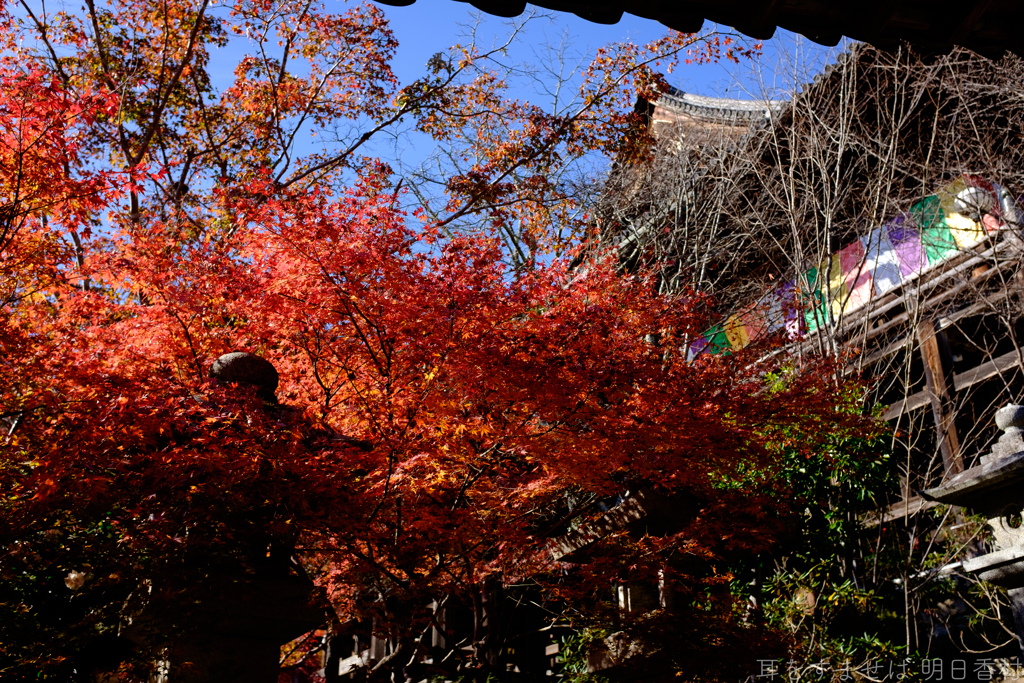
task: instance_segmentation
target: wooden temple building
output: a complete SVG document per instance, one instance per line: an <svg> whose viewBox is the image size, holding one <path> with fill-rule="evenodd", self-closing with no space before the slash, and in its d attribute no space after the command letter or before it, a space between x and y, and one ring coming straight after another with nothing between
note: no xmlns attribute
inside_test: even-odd
<svg viewBox="0 0 1024 683"><path fill-rule="evenodd" d="M721 304L721 321L690 346L691 357L741 348L765 334L788 338L787 351L797 357L826 351L843 356L846 371L866 378L869 388L864 405L891 426L890 445L898 484L872 509L857 512L868 528L862 543L868 546L891 542L894 533L907 540L908 571L899 588L907 592L907 631L920 647L952 628L918 615L935 611L912 603L917 587L933 580L933 572L922 570L925 552L946 551L944 566L954 568L985 541L960 539L963 516L931 513L936 504L918 494L979 462L998 436L994 415L1004 405L1024 402L1024 165L1018 142L1024 134L1024 109L1015 102L1023 64L1016 56L994 61L962 49L943 55L922 55L908 49L887 52L857 44L785 102L773 98L741 105L673 92L652 103L639 104L662 148L649 167L629 170L610 182L607 205L599 219L606 242L619 245L622 264L662 263L665 291L689 283L715 295ZM850 553L849 579L857 586L865 584L861 568L874 549L866 546Z"/></svg>
<svg viewBox="0 0 1024 683"><path fill-rule="evenodd" d="M902 498L881 514L880 521L913 514L927 506L914 492L964 467L991 445L994 410L1022 398L1024 359L1020 349L1024 315L1019 298L1024 288L1021 191L1016 143L1024 117L1005 101L1004 79L1015 79L1020 62L1012 57L1000 64L961 50L945 57L893 56L858 45L788 103L717 101L672 92L650 107L650 126L658 137L671 142L669 155L685 174L660 189L684 200L665 204L652 195L631 200L629 226L617 223L625 263L652 249L690 270L716 272L697 284L718 294L733 312L691 348L691 354L741 347L759 335L782 331L792 340L792 352L835 351L849 356L848 371L864 374L873 384L869 402L893 426L907 457ZM667 165L663 158L648 181L656 186ZM958 100L952 96L967 89L978 99ZM728 257L706 244L730 245ZM656 228L668 224L672 232L666 240ZM701 236L688 245L680 234Z"/></svg>

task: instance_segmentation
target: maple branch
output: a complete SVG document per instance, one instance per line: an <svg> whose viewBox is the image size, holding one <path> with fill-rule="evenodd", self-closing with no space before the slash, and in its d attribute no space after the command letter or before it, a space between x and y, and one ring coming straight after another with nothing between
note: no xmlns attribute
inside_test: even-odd
<svg viewBox="0 0 1024 683"><path fill-rule="evenodd" d="M272 168L277 166L285 160L290 160L287 150L291 149L295 139L309 115L315 103L317 96L323 91L329 79L343 62L340 57L331 68L327 71L316 85L291 132L287 141L281 140L282 152L277 161L272 164ZM291 163L285 163L275 178L277 182L286 173Z"/></svg>
<svg viewBox="0 0 1024 683"><path fill-rule="evenodd" d="M403 588L408 588L410 584L409 580L396 574L389 568L381 564L375 559L352 544L345 544L345 549L335 552L344 552L349 553L357 558L361 561L365 562L399 586Z"/></svg>
<svg viewBox="0 0 1024 683"><path fill-rule="evenodd" d="M171 306L171 302L161 288L161 294L167 304L165 310L176 320L183 331L192 357L193 364L197 372L197 378L200 385L204 380L204 373L193 340L191 333L188 327L175 310Z"/></svg>
<svg viewBox="0 0 1024 683"><path fill-rule="evenodd" d="M466 476L464 481L450 508L451 512L457 509L464 499L466 494L471 486L479 480L488 469L484 467L478 467L474 474L472 466L467 466ZM501 445L500 441L476 456L479 458L485 458L489 455L498 451Z"/></svg>
<svg viewBox="0 0 1024 683"><path fill-rule="evenodd" d="M451 86L463 72L471 67L471 62L448 73L448 77L441 82L430 86L422 95L413 100L403 100L394 114L380 122L370 130L364 132L355 143L351 144L348 148L328 159L305 170L281 185L283 187L288 187L321 170L331 170L341 165L360 147L371 139L374 135L400 121L405 115L418 108L423 108L421 103L430 100L433 96ZM517 28L503 45L484 53L480 58L485 58L493 54L499 53L508 48L521 27ZM278 182L283 175L284 168L277 178ZM425 107L429 109L434 107Z"/></svg>
<svg viewBox="0 0 1024 683"><path fill-rule="evenodd" d="M545 115L544 123L553 124L554 128L543 133L542 137L533 139L524 154L518 154L514 159L493 160L487 165L475 167L472 172L491 173L500 160L504 162L493 177L487 178L484 188L468 188L465 193L467 197L446 217L437 219L437 227L447 231L448 226L467 216L487 212L493 209L529 201L561 201L556 199L525 198L519 195L504 202L484 201L491 195L494 188L516 177L520 170L550 156L568 133L577 127L597 125L597 119L592 120L591 113L600 106L621 87L625 80L648 68L659 59L676 56L699 41L709 41L710 35L688 37L685 43L659 47L663 48L648 58L633 62L615 72L614 77L599 86L596 92L588 93L582 90L583 102L575 111L568 115ZM522 238L514 233L510 225L503 223L500 227L513 256L520 263L526 263L530 258L521 245ZM449 191L449 196L457 193Z"/></svg>
<svg viewBox="0 0 1024 683"><path fill-rule="evenodd" d="M35 25L40 38L50 55L51 59L64 87L70 87L70 80L61 63L49 38L46 25L36 17L31 8L25 0L20 0L20 4L27 13Z"/></svg>
<svg viewBox="0 0 1024 683"><path fill-rule="evenodd" d="M286 661L296 652L310 641L317 637L315 631L309 633L304 637L296 641L293 647L286 652L280 655L279 666L283 666ZM302 658L299 663L306 661L311 656L324 649L325 645L322 641L319 646L310 650L303 654Z"/></svg>
<svg viewBox="0 0 1024 683"><path fill-rule="evenodd" d="M143 137L138 150L130 164L132 166L137 165L145 155L154 136L158 130L163 111L167 104L185 69L192 60L199 32L202 27L205 11L209 4L210 0L204 0L196 14L192 29L189 36L185 54L172 76L163 95L159 97L153 112L151 123ZM86 0L91 4L94 0Z"/></svg>
<svg viewBox="0 0 1024 683"><path fill-rule="evenodd" d="M24 152L19 149L18 155L18 170L14 173L15 185L12 191L13 199L3 204L0 208L0 247L0 253L10 247L18 231L15 221L19 217L18 206L22 201L20 197L24 166ZM24 215L21 215L22 220L18 222L24 222Z"/></svg>
<svg viewBox="0 0 1024 683"><path fill-rule="evenodd" d="M85 252L83 244L77 231L69 227L69 233L74 243L75 249L75 256L76 262L80 271L84 271L85 263ZM90 278L83 275L81 285L82 291L90 291Z"/></svg>
<svg viewBox="0 0 1024 683"><path fill-rule="evenodd" d="M564 122L559 130L548 134L547 140L530 155L521 156L512 164L495 178L489 181L488 185L492 187L499 184L513 174L519 168L528 165L538 158L545 155L552 149L562 142L562 136L569 125L582 117L590 107L588 106ZM476 206L478 199L483 196L482 192L474 197L470 197L462 207L438 223L438 227L444 227L459 219L467 214L485 210L486 206Z"/></svg>
<svg viewBox="0 0 1024 683"><path fill-rule="evenodd" d="M276 167L281 160L289 158L288 150L291 143L286 144L281 124L281 106L279 88L287 74L287 62L289 58L291 45L294 34L290 32L284 39L283 52L276 79L270 77L270 67L272 60L267 56L264 46L266 39L266 31L258 43L259 48L267 74L273 100L272 116L274 120L274 132L282 149L280 158L270 168ZM295 21L295 25L299 26L309 11L312 3L307 0ZM293 131L292 140L298 129L301 124L301 119ZM281 178L279 174L275 180ZM269 23L266 29L269 30Z"/></svg>
<svg viewBox="0 0 1024 683"><path fill-rule="evenodd" d="M14 415L14 420L7 421L10 426L6 435L8 439L13 436L24 420L25 410L22 410L15 413L6 413L2 416L6 419L10 415Z"/></svg>
<svg viewBox="0 0 1024 683"><path fill-rule="evenodd" d="M202 95L202 93L196 72L191 69L190 74L193 82L193 86L198 94L196 100L200 110L200 121L202 125L203 131L206 135L209 146L208 151L214 155L216 162L220 167L222 177L226 178L228 174L228 164L222 153L222 144L215 141L212 130L210 128L210 116ZM197 158L202 156L207 152L201 152L197 154Z"/></svg>
<svg viewBox="0 0 1024 683"><path fill-rule="evenodd" d="M333 275L327 272L325 267L324 271L325 275L343 297L346 316L352 322L354 330L370 356L377 370L378 374L385 378L388 374L385 365L378 356L377 352L357 320L357 315L371 330L375 327L371 319L351 297L346 297L344 288L336 281ZM378 339L381 337L378 331Z"/></svg>
<svg viewBox="0 0 1024 683"><path fill-rule="evenodd" d="M90 20L92 25L94 41L102 70L102 75L107 84L108 88L113 92L117 91L118 89L111 76L108 56L102 39L102 35L98 20L98 15L95 7L94 0L86 0L86 4Z"/></svg>
<svg viewBox="0 0 1024 683"><path fill-rule="evenodd" d="M168 47L170 42L170 23L168 13L168 4L169 0L161 0L163 9L162 16L162 34L159 71L154 79L156 83L163 84L168 62L170 58ZM162 85L156 90L159 96L159 89ZM154 117L155 121L159 117Z"/></svg>
<svg viewBox="0 0 1024 683"><path fill-rule="evenodd" d="M315 173L326 170L332 170L344 164L348 158L360 147L370 140L374 135L394 124L410 111L411 107L403 105L395 114L361 135L355 143L351 144L348 148L326 160L304 170L280 185L283 188L287 188Z"/></svg>
<svg viewBox="0 0 1024 683"><path fill-rule="evenodd" d="M330 408L330 404L334 391L327 386L322 376L319 359L319 353L314 357L313 351L308 344L302 344L302 347L305 351L309 360L314 379L324 395L323 407L321 415L323 419L328 415ZM321 345L321 336L319 330L314 330L313 336L319 352ZM304 333L299 339L306 339L307 337Z"/></svg>

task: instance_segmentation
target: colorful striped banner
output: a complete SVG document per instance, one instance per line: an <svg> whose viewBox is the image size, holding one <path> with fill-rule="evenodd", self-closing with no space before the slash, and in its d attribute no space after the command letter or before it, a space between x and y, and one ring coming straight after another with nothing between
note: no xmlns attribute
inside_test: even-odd
<svg viewBox="0 0 1024 683"><path fill-rule="evenodd" d="M757 338L779 332L794 340L823 326L833 325L843 315L859 309L871 300L917 277L963 250L975 246L990 233L1004 227L1007 221L1016 225L1022 218L1016 203L1004 187L975 176L962 176L932 195L914 204L906 216L898 216L832 255L817 267L811 267L796 279L769 290L757 301L732 315L690 345L689 355L692 359L704 352L719 353L743 348Z"/></svg>

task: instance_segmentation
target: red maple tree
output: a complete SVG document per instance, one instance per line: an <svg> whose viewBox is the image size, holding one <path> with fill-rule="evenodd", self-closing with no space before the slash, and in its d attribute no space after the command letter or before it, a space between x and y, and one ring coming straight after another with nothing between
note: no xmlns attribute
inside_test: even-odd
<svg viewBox="0 0 1024 683"><path fill-rule="evenodd" d="M765 342L739 352L686 362L686 344L711 322L708 302L693 291L658 297L645 273L622 277L609 259L569 271L563 261L539 258L565 248L548 239L573 200L543 177L566 154L641 152L634 115L619 108L638 91L658 86L649 62L712 44L678 34L644 51L629 47L601 54L584 83L579 109L557 116L505 98L500 79L472 67L487 56L469 48L415 84L397 90L387 65L395 45L378 11L366 5L336 16L311 3L237 3L215 16L207 4L132 2L46 18L28 11L1 32L10 57L0 75L0 185L6 208L0 248L0 412L6 425L0 470L3 603L0 661L12 673L64 674L97 632L149 628L140 661L154 662L163 643L186 630L200 600L218 587L289 570L277 559L299 556L327 589L340 615L377 619L396 646L379 671L399 670L411 659L430 616L424 598L468 595L488 580L535 578L570 600L627 575L665 575L679 588L681 617L706 630L693 652L754 639L734 608L720 564L731 553L755 552L771 541L781 503L765 483L774 465L770 445L783 439L813 449L821 429L851 429L850 391L822 362L795 367ZM459 139L479 153L469 169L450 178L444 215L409 216L399 206L401 194L386 165L357 156L367 138L405 116L438 138ZM692 501L691 514L661 536L613 534L592 562L557 563L552 540L599 517L598 501L641 489ZM275 404L256 392L207 380L213 359L239 349L270 359L282 377ZM216 98L207 71L211 50L235 36L253 36L258 49L240 61L233 83ZM355 121L371 131L312 155L295 154L294 136L309 126ZM516 123L502 142L484 135L496 111ZM530 253L509 266L509 227ZM299 54L307 66L300 78L285 66ZM468 216L481 216L472 229L453 229Z"/></svg>

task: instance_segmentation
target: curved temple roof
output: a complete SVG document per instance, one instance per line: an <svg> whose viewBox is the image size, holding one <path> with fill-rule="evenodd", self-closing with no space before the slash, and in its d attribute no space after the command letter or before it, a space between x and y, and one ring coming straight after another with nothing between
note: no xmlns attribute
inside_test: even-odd
<svg viewBox="0 0 1024 683"><path fill-rule="evenodd" d="M881 49L892 49L905 39L924 52L948 52L955 44L996 59L1008 50L1024 56L1024 33L1020 29L1024 16L1024 3L1019 0L934 0L928 3L917 0L721 0L714 2L703 0L644 0L627 4L622 0L565 1L540 0L532 4L552 10L571 12L589 21L610 24L618 22L626 10L631 14L658 21L668 27L683 32L697 32L707 20L731 27L754 39L769 39L778 28L792 30L822 45L836 45L843 36L870 43ZM470 4L486 13L507 17L519 16L526 9L526 3L518 0L470 0ZM417 0L375 0L384 4L401 6L412 5Z"/></svg>
<svg viewBox="0 0 1024 683"><path fill-rule="evenodd" d="M788 103L783 100L747 100L701 96L673 89L663 94L655 104L662 107L667 107L696 117L719 120L753 121L769 117L772 111L776 112Z"/></svg>
<svg viewBox="0 0 1024 683"><path fill-rule="evenodd" d="M645 110L651 131L656 137L669 136L682 140L689 139L694 142L707 142L715 139L720 145L728 139L737 140L750 131L755 124L763 121L780 112L789 102L782 100L746 100L700 96L672 88L647 106L644 101L638 102L638 110Z"/></svg>

